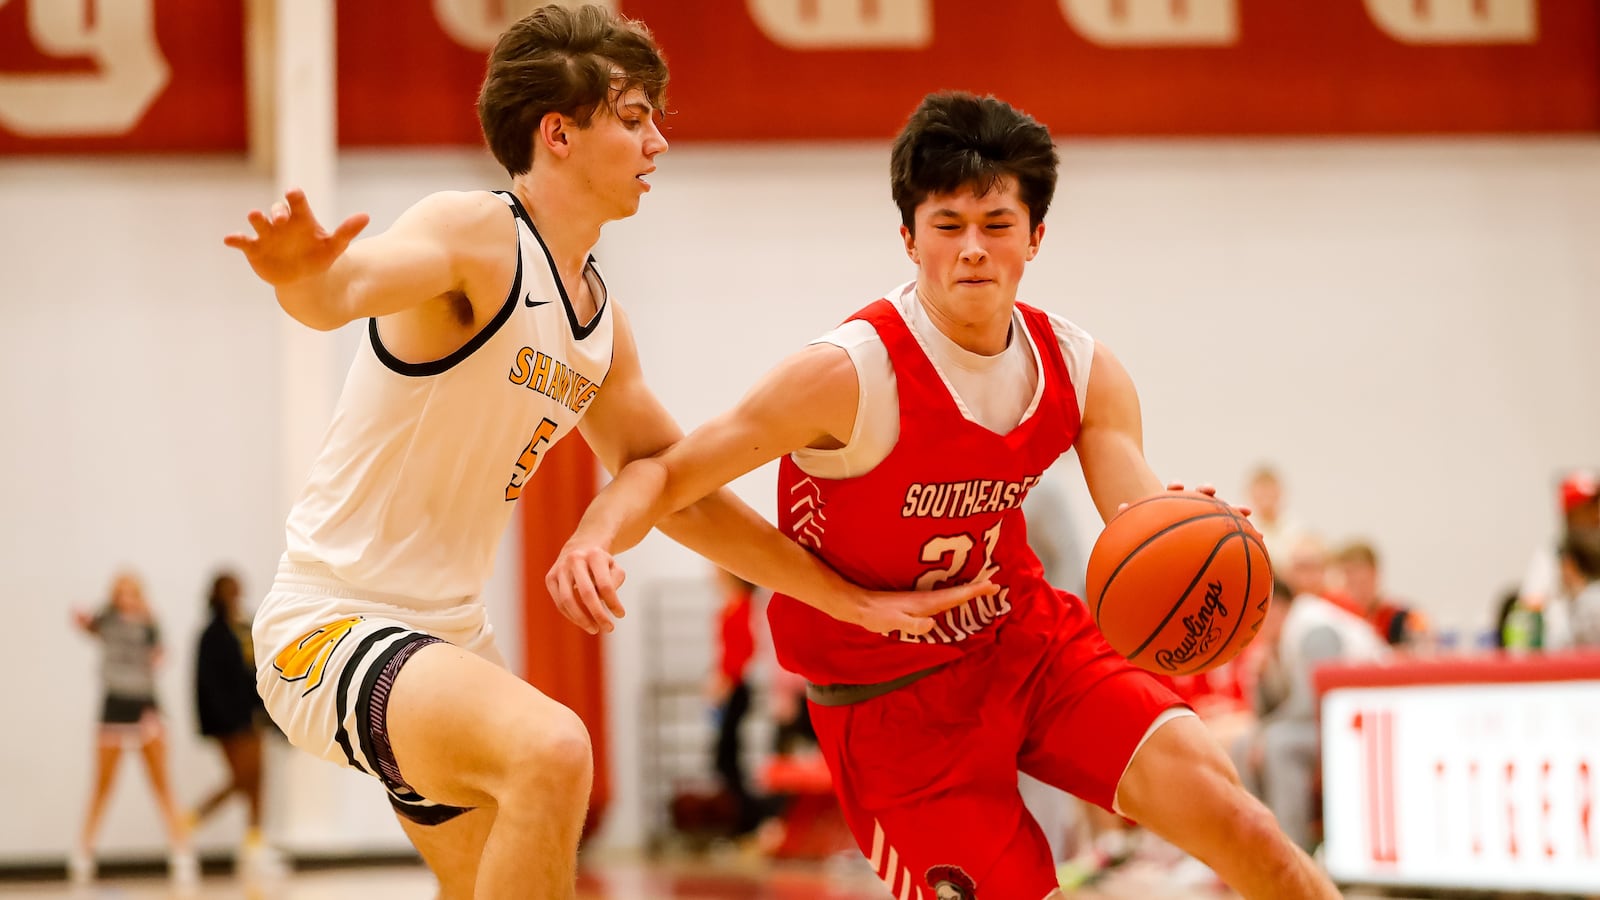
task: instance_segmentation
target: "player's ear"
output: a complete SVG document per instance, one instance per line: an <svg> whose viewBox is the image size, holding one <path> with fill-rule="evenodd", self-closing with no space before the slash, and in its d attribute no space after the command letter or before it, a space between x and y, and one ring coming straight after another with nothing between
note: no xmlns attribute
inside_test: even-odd
<svg viewBox="0 0 1600 900"><path fill-rule="evenodd" d="M565 156L571 151L568 137L572 122L558 112L550 112L541 118L536 137L536 144L541 145L558 156Z"/></svg>
<svg viewBox="0 0 1600 900"><path fill-rule="evenodd" d="M916 247L915 236L910 227L903 225L900 228L900 233L903 240L908 258L914 263L920 263L920 258Z"/></svg>
<svg viewBox="0 0 1600 900"><path fill-rule="evenodd" d="M1045 230L1044 222L1040 222L1033 230L1031 235L1026 259L1030 261L1036 256L1043 238Z"/></svg>

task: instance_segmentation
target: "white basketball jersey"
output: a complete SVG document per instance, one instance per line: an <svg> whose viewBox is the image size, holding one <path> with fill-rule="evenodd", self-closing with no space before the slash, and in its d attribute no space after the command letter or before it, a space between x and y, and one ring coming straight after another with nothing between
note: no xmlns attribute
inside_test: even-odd
<svg viewBox="0 0 1600 900"><path fill-rule="evenodd" d="M613 315L592 257L585 274L597 298L597 312L589 323L579 323L549 254L525 210L512 194L497 191L511 209L518 229L518 267L511 291L493 320L454 354L430 363L403 363L382 345L377 319L369 321L307 485L287 518L287 557L292 561L322 563L355 588L415 599L420 610L451 606L478 595L491 571L494 555L521 490L547 449L574 429L609 372L613 349Z"/></svg>

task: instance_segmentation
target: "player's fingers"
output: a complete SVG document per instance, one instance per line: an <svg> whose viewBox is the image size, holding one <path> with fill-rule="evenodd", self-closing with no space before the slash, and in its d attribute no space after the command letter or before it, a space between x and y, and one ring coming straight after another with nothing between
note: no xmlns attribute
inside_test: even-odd
<svg viewBox="0 0 1600 900"><path fill-rule="evenodd" d="M294 187L285 193L286 209L296 217L311 216L312 212L303 190Z"/></svg>
<svg viewBox="0 0 1600 900"><path fill-rule="evenodd" d="M365 213L359 213L351 216L338 226L332 236L332 240L342 248L357 236L370 222L370 216Z"/></svg>
<svg viewBox="0 0 1600 900"><path fill-rule="evenodd" d="M601 565L591 568L594 585L599 598L611 615L620 618L624 616L625 612L616 591L618 584L614 576L619 570L612 560L607 559Z"/></svg>
<svg viewBox="0 0 1600 900"><path fill-rule="evenodd" d="M248 236L240 233L233 233L225 236L223 241L226 246L242 250L249 248L255 241Z"/></svg>
<svg viewBox="0 0 1600 900"><path fill-rule="evenodd" d="M574 576L573 589L579 603L598 626L601 633L608 633L615 629L611 617L593 582L591 573L581 568Z"/></svg>
<svg viewBox="0 0 1600 900"><path fill-rule="evenodd" d="M912 612L916 615L930 616L958 606L976 597L993 594L999 589L989 581L967 584L916 595Z"/></svg>
<svg viewBox="0 0 1600 900"><path fill-rule="evenodd" d="M1210 496L1215 496L1216 490L1215 486L1207 483L1203 483L1196 486L1195 490L1200 493Z"/></svg>
<svg viewBox="0 0 1600 900"><path fill-rule="evenodd" d="M1254 510L1248 506L1235 506L1234 509L1240 515L1244 517L1249 517Z"/></svg>
<svg viewBox="0 0 1600 900"><path fill-rule="evenodd" d="M1183 481L1171 481L1167 483L1166 489L1169 491L1181 491L1186 490Z"/></svg>
<svg viewBox="0 0 1600 900"><path fill-rule="evenodd" d="M273 202L271 209L270 216L270 221L274 224L281 224L287 221L289 213L287 204L282 200Z"/></svg>
<svg viewBox="0 0 1600 900"><path fill-rule="evenodd" d="M558 608L569 621L591 634L597 633L598 626L578 602L571 587L571 582L559 563L549 571L546 580L546 586Z"/></svg>
<svg viewBox="0 0 1600 900"><path fill-rule="evenodd" d="M903 633L918 636L926 634L933 629L934 621L931 617L906 616L897 629Z"/></svg>
<svg viewBox="0 0 1600 900"><path fill-rule="evenodd" d="M260 210L252 209L247 215L247 221L259 236L264 236L271 226L267 216Z"/></svg>

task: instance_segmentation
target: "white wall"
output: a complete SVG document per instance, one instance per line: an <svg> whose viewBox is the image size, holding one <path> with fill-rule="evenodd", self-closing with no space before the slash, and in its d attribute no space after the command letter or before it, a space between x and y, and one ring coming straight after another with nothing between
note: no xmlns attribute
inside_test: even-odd
<svg viewBox="0 0 1600 900"><path fill-rule="evenodd" d="M1387 556L1390 584L1450 626L1479 626L1497 590L1517 577L1534 545L1554 537L1553 476L1562 465L1600 461L1596 400L1600 213L1600 141L1070 143L1044 248L1024 284L1024 299L1074 318L1119 352L1141 388L1150 458L1163 477L1213 481L1234 496L1249 465L1271 459L1286 473L1293 513L1335 539L1367 534ZM191 802L221 773L211 750L192 739L188 646L200 622L205 579L216 562L238 564L252 591L265 589L282 542L277 477L278 315L270 296L219 241L271 187L238 163L204 160L6 160L0 162L0 297L4 305L0 460L8 472L0 571L22 647L0 658L0 717L27 738L0 743L6 793L29 814L0 821L0 862L58 857L77 831L85 796L95 698L92 645L68 631L67 606L97 601L116 566L131 563L146 575L174 651L163 681L180 793ZM645 365L665 402L690 426L724 408L771 363L909 275L887 191L885 147L860 145L794 148L676 147L664 160L639 218L612 226L596 254L639 331ZM426 190L499 185L503 177L477 153L349 155L341 168L341 214L364 208L380 227ZM624 626L609 642L616 802L604 838L614 845L638 841L639 633ZM154 850L151 815L130 768L106 826L106 846L129 854ZM655 537L625 557L635 585L705 572L699 559ZM515 564L504 558L490 593L505 634L514 634ZM736 485L749 502L771 515L771 468ZM1079 494L1078 515L1088 533L1093 513Z"/></svg>

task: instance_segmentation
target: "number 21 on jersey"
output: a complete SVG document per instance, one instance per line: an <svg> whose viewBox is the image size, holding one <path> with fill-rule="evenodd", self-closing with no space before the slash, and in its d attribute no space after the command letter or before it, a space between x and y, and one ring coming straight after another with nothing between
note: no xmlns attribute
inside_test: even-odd
<svg viewBox="0 0 1600 900"><path fill-rule="evenodd" d="M936 617L934 627L926 636L901 635L901 640L931 643L961 641L983 629L1011 609L1007 596L1010 588L1002 587L997 594L971 600ZM922 546L920 561L937 567L924 572L918 579L915 586L917 590L933 590L943 582L957 578L964 569L977 542L970 533L933 537ZM1003 523L1003 519L982 534L985 553L982 565L968 583L992 579L1001 569L993 560Z"/></svg>

